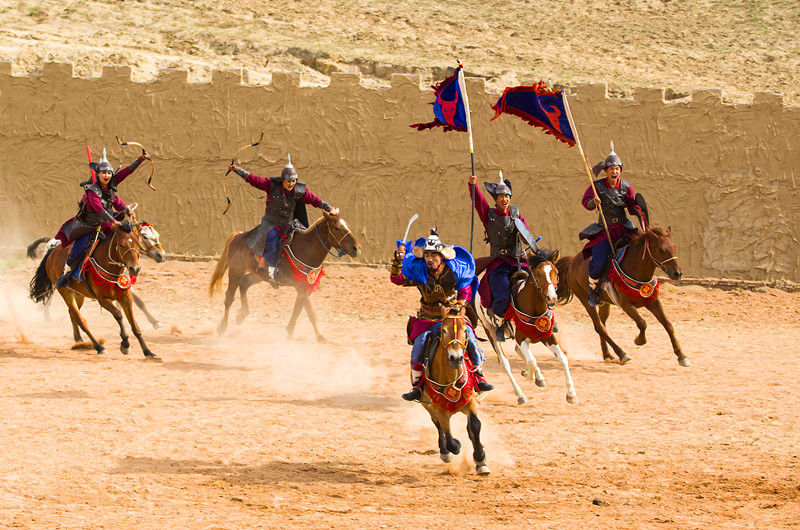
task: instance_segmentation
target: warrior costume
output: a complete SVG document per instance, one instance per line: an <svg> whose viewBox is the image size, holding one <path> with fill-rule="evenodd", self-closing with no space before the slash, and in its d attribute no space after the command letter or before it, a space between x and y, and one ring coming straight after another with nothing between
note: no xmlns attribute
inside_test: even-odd
<svg viewBox="0 0 800 530"><path fill-rule="evenodd" d="M137 169L145 157L141 156L128 166L114 173L104 188L96 174L102 171L113 171L113 167L106 158L106 153L104 149L102 159L98 162L93 162L89 164L93 171L92 179L81 184L86 192L79 203L79 210L76 216L65 222L60 228L55 237L61 242L62 248L72 243L71 251L66 263L66 268L73 268L71 274L76 279L80 280L80 267L74 267L85 251L92 233L96 232L99 226L103 236L109 236L112 231L112 224L114 220L122 220L130 211L126 205L116 194L118 185ZM68 279L68 274L66 270L64 275L56 281L56 287L66 287Z"/></svg>

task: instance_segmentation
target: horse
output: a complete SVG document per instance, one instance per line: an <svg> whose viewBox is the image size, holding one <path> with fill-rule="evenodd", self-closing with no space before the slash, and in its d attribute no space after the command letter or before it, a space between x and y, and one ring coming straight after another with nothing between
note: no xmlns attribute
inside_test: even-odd
<svg viewBox="0 0 800 530"><path fill-rule="evenodd" d="M538 387L545 387L545 382L535 358L529 348L530 344L542 342L553 352L564 368L566 380L567 393L566 398L568 403L575 403L577 399L566 353L560 346L555 330L555 318L552 312L557 302L556 290L559 280L555 263L559 257L559 250L549 251L542 249L527 252L528 272L521 271L512 276L512 290L511 307L515 324L515 350L527 364L527 369L522 371L522 375L535 382ZM502 346L496 339L496 329L487 315L487 310L481 305L479 293L476 297L476 305L481 323L498 357L499 361L510 380L519 404L525 403L528 399L513 377L508 360L503 351Z"/></svg>
<svg viewBox="0 0 800 530"><path fill-rule="evenodd" d="M612 261L608 277L614 277L613 283L603 283L602 300L599 310L588 304L588 259L581 254L562 258L557 261L558 274L567 279L560 284L558 295L560 301L566 305L574 295L579 299L592 319L595 330L600 337L603 359L607 362L615 361L608 351L609 343L621 364L625 364L632 359L609 336L605 324L610 312L610 304L618 305L637 325L640 334L633 341L638 347L646 343L645 331L647 326L637 309L643 307L647 308L663 326L668 334L680 365L684 367L690 367L689 359L682 351L670 322L667 318L659 298L660 290L654 274L657 267L665 272L671 280L681 279L682 273L676 253L676 247L670 238L671 228L648 227L634 235L624 251L623 257L618 261Z"/></svg>
<svg viewBox="0 0 800 530"><path fill-rule="evenodd" d="M139 244L140 250L144 251L148 256L158 263L166 262L166 255L160 241L160 235L153 225L143 221L133 227L138 231L140 238ZM53 247L60 245L59 239L43 237L32 242L27 248L27 255L29 259L37 259L37 249L41 244L46 242L44 249L45 254ZM143 300L131 291L132 300L144 314L155 330L162 326L161 322L148 311ZM46 320L51 322L51 317L49 311L49 297L43 304L43 308Z"/></svg>
<svg viewBox="0 0 800 530"><path fill-rule="evenodd" d="M361 254L361 246L352 232L348 223L340 216L323 211L323 215L308 228L293 231L282 251L285 259L279 259L278 280L280 284L290 285L296 289L297 295L287 330L289 339L293 337L295 326L301 310L305 309L319 342L327 342L318 329L317 316L310 303L310 294L317 288L323 272L321 266L326 256L342 257L345 253L355 258ZM237 288L240 293L241 307L236 319L236 324L241 324L249 313L247 290L253 285L262 281L269 281L266 270L258 268L258 263L244 239L245 232L234 232L227 239L224 250L212 275L208 291L210 297L220 290L224 272L228 271L228 286L226 291L224 316L217 330L221 336L227 328L230 310ZM338 254L331 251L337 250Z"/></svg>
<svg viewBox="0 0 800 530"><path fill-rule="evenodd" d="M480 441L481 423L477 415L476 382L465 361L466 341L466 312L465 307L454 313L452 308L442 307L442 321L435 336L438 342L426 361L424 375L422 406L426 409L438 431L438 444L441 461L452 462L453 456L460 453L462 443L452 435L450 421L451 417L458 412L468 415L467 430L473 445L473 458L478 475L489 474L484 447Z"/></svg>
<svg viewBox="0 0 800 530"><path fill-rule="evenodd" d="M78 282L71 278L67 287L57 289L68 307L76 346L82 341L79 328L85 332L98 354L107 353L102 343L94 337L80 311L85 298L95 298L102 308L110 312L120 326L121 352L127 356L130 346L129 337L125 329L122 315L123 311L147 359L159 359L146 345L133 313L130 286L134 283L139 271L139 237L130 221L125 221L120 225L112 227L112 235L95 245L84 265L86 276L85 281ZM71 245L64 247L58 246L51 248L44 256L30 284L30 297L36 302L48 302L54 291L53 282L62 274ZM121 304L122 311L114 305L115 300Z"/></svg>

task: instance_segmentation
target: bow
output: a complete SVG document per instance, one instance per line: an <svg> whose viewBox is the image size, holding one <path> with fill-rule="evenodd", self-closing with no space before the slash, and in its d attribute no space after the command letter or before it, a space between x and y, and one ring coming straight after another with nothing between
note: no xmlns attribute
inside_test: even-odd
<svg viewBox="0 0 800 530"><path fill-rule="evenodd" d="M122 142L117 135L115 137L120 146L126 146L130 145L137 146L142 149L142 154L146 154L146 150L140 143L136 142ZM151 172L147 180L147 184L152 190L156 191L156 188L151 184L152 180L155 170L155 165L152 159L148 158L150 160L152 167Z"/></svg>
<svg viewBox="0 0 800 530"><path fill-rule="evenodd" d="M233 156L231 160L231 164L235 164L236 158L240 152L247 148L251 147L255 147L259 146L263 138L263 132L262 130L259 140L253 143L248 144L238 149ZM223 189L226 197L227 205L222 215L226 214L232 205L232 201L227 192L225 181L223 179ZM239 186L235 195L234 196L234 200L238 194L238 193L241 188L241 182ZM225 173L225 177L230 173L230 169Z"/></svg>

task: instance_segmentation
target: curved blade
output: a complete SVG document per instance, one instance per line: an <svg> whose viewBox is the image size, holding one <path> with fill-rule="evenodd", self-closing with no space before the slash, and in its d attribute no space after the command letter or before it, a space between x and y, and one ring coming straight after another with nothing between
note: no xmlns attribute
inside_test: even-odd
<svg viewBox="0 0 800 530"><path fill-rule="evenodd" d="M402 241L407 241L408 234L411 226L418 217L419 217L418 214L414 214L411 218L408 224Z"/></svg>

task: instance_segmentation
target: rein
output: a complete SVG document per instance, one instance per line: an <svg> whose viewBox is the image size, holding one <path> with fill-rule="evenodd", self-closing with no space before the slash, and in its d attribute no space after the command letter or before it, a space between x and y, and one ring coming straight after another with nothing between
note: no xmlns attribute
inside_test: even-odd
<svg viewBox="0 0 800 530"><path fill-rule="evenodd" d="M339 239L336 238L332 231L332 228L326 223L326 227L327 225L329 235L333 240L337 242L338 247L333 247L335 246L328 247L322 239L318 229L319 224L317 222L315 225L315 231L319 240L322 245L330 255L338 259L340 259L346 252L341 248L343 239L348 236L352 234L351 230L347 227L347 232ZM337 248L338 253L333 253L330 248Z"/></svg>
<svg viewBox="0 0 800 530"><path fill-rule="evenodd" d="M647 240L645 243L645 248L643 252L643 260L646 252L650 257L656 266L666 273L669 274L663 265L673 260L678 260L677 255L671 257L667 259L662 262L660 262L653 256L649 246L649 242Z"/></svg>
<svg viewBox="0 0 800 530"><path fill-rule="evenodd" d="M118 232L114 231L108 246L108 250L107 254L109 263L120 267L124 270L127 266L124 262L120 262L115 260L111 255L111 247L118 248L118 246L113 246L114 239ZM123 261L128 252L136 252L138 260L139 254L139 249L131 247L126 249L118 258Z"/></svg>

